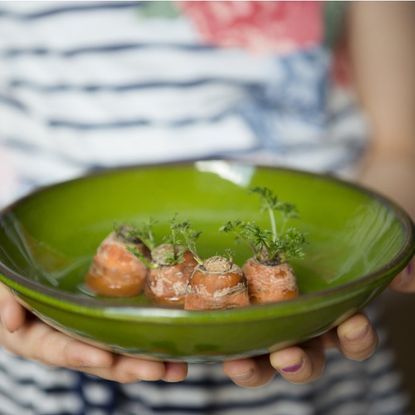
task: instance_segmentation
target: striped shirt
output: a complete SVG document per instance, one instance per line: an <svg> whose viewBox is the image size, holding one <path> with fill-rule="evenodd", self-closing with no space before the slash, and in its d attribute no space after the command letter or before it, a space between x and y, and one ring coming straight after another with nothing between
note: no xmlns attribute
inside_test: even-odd
<svg viewBox="0 0 415 415"><path fill-rule="evenodd" d="M349 168L359 157L364 146L362 119L350 101L338 96L327 97L329 88L330 51L318 42L283 54L267 53L253 53L242 48L225 48L201 41L199 33L188 19L179 14L169 18L166 11L151 10L155 4L122 2L112 3L5 3L0 8L0 155L3 165L14 171L15 179L3 194L3 203L37 186L81 175L89 170L121 165L216 156L244 157L307 169L333 172Z"/></svg>
<svg viewBox="0 0 415 415"><path fill-rule="evenodd" d="M260 6L244 2L232 10L225 4L205 4L208 10L184 3L181 10L172 3L157 2L94 2L0 2L0 173L1 177L0 204L8 202L36 187L82 175L91 170L132 164L211 157L245 158L317 171L338 173L351 168L358 160L365 146L364 121L350 99L331 93L329 74L332 60L324 31L328 4L271 4L265 14ZM383 335L379 351L365 363L350 362L334 351L329 351L325 377L311 385L291 385L278 378L260 389L242 390L224 376L219 365L192 365L187 380L177 384L158 382L123 385L64 369L52 368L20 358L0 348L0 415L71 415L184 414L329 415L404 415L407 401L400 392L400 380L393 368L393 357L386 347ZM277 29L265 34L256 30L267 16L275 16ZM290 22L303 21L301 36L290 30ZM241 26L253 35L241 37ZM255 51L257 44L268 45L265 50ZM209 13L215 23L211 26L205 15ZM300 17L312 16L308 22Z"/></svg>

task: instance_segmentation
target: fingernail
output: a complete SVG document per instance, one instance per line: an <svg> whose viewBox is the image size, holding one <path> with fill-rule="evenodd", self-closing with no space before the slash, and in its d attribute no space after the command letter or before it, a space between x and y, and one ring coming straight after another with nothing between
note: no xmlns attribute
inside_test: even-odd
<svg viewBox="0 0 415 415"><path fill-rule="evenodd" d="M345 338L350 341L355 341L361 339L365 337L369 330L369 324L365 324L360 327L347 331L344 335Z"/></svg>
<svg viewBox="0 0 415 415"><path fill-rule="evenodd" d="M7 324L5 324L3 316L3 312L1 310L0 315L0 326L4 327L9 333L12 333L16 330L10 330L10 329Z"/></svg>
<svg viewBox="0 0 415 415"><path fill-rule="evenodd" d="M413 271L412 267L412 263L409 263L402 274L403 274L401 279L402 279L401 283L403 286L407 285L411 282L412 278L412 271Z"/></svg>
<svg viewBox="0 0 415 415"><path fill-rule="evenodd" d="M254 374L254 368L253 370L252 368L245 372L241 372L232 376L233 379L240 381L245 381L250 379Z"/></svg>
<svg viewBox="0 0 415 415"><path fill-rule="evenodd" d="M169 377L163 377L161 380L165 381L163 382L171 383L175 383L180 382L184 380L184 378L180 377L181 378Z"/></svg>
<svg viewBox="0 0 415 415"><path fill-rule="evenodd" d="M300 362L283 368L281 370L286 373L294 373L298 371L302 368L304 362L302 359Z"/></svg>
<svg viewBox="0 0 415 415"><path fill-rule="evenodd" d="M396 282L394 282L396 288L399 289L405 289L410 283L412 278L411 277L411 268L409 265L406 269L401 272L397 278Z"/></svg>
<svg viewBox="0 0 415 415"><path fill-rule="evenodd" d="M0 323L9 333L13 333L18 330L17 329L13 327L10 328L10 326L8 322L10 320L8 317L9 314L10 316L11 311L7 309L10 308L8 303L6 301L6 303L2 305L2 307L0 311Z"/></svg>

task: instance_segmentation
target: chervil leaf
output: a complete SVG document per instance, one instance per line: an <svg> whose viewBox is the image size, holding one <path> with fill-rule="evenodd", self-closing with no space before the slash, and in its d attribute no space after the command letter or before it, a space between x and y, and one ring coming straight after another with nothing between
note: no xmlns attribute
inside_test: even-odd
<svg viewBox="0 0 415 415"><path fill-rule="evenodd" d="M202 232L193 229L189 221L177 222L175 216L171 222L171 235L174 236L175 243L185 246L193 255L197 262L202 263L202 261L198 255L197 252L196 242Z"/></svg>
<svg viewBox="0 0 415 415"><path fill-rule="evenodd" d="M243 221L241 220L229 221L220 228L220 231L233 233L236 237L237 241L244 241L249 245L255 257L261 262L276 263L294 258L302 258L304 254L303 249L305 242L304 234L292 227L285 232L285 224L288 218L298 218L298 212L296 208L293 204L281 201L273 194L271 190L265 187L255 187L250 190L261 197L261 211L268 213L270 221L270 229L263 228L253 221ZM278 231L277 229L275 216L276 212L280 215L282 220L282 228Z"/></svg>

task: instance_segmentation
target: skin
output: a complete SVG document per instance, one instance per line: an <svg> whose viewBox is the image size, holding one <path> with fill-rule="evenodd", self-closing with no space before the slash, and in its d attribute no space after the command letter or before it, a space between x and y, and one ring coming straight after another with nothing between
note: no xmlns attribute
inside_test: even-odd
<svg viewBox="0 0 415 415"><path fill-rule="evenodd" d="M181 363L166 363L121 356L102 350L73 339L51 328L34 317L18 304L13 296L6 287L0 284L0 314L1 318L0 333L0 344L11 352L29 359L38 361L48 365L68 368L81 371L110 380L126 383L142 380L152 381L161 380L172 382L184 380L188 371L186 365Z"/></svg>
<svg viewBox="0 0 415 415"><path fill-rule="evenodd" d="M396 2L355 2L350 4L348 42L356 84L364 108L373 126L373 144L363 165L360 181L397 201L415 218L415 192L411 191L415 174L415 120L413 116L415 112L415 54L413 43L415 36L415 4ZM186 365L181 363L165 363L114 355L72 339L58 332L30 316L16 301L8 289L0 284L0 344L16 354L51 365L71 368L120 382L130 382L140 380L155 380L180 381L186 377ZM377 340L376 334L365 314L358 313L325 335L304 344L293 346L260 358L229 361L224 363L224 371L236 384L246 388L258 387L267 383L278 373L288 381L294 383L306 383L317 379L324 371L324 347L338 347L345 356L353 360L364 360L374 352ZM412 260L412 267L403 271L391 284L392 288L402 292L415 292L415 264Z"/></svg>

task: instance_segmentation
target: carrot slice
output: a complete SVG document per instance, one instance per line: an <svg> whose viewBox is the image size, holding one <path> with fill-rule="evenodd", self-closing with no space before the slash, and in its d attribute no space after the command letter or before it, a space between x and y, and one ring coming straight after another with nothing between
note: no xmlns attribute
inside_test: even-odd
<svg viewBox="0 0 415 415"><path fill-rule="evenodd" d="M243 270L247 280L250 299L251 303L258 304L268 303L286 300L294 298L299 295L299 291L294 273L291 267L286 263L271 265L265 264L258 261L254 258L250 258L243 267Z"/></svg>
<svg viewBox="0 0 415 415"><path fill-rule="evenodd" d="M197 262L191 252L187 250L182 253L183 260L179 263L170 266L165 260L167 253L171 251L172 255L174 247L170 244L163 244L152 251L152 256L155 263L156 267L150 270L145 287L145 294L155 302L164 305L183 305L187 286L190 278L197 264Z"/></svg>
<svg viewBox="0 0 415 415"><path fill-rule="evenodd" d="M184 308L188 310L225 309L249 305L249 298L246 278L240 268L229 260L223 257L216 256L208 259L202 265L198 265L191 277L188 285Z"/></svg>
<svg viewBox="0 0 415 415"><path fill-rule="evenodd" d="M144 263L129 251L127 242L112 232L100 245L94 258L86 278L86 283L89 288L98 294L106 296L117 297L124 297L137 295L142 291L148 271ZM149 257L149 251L143 243L137 241L132 245L142 253L144 257Z"/></svg>

